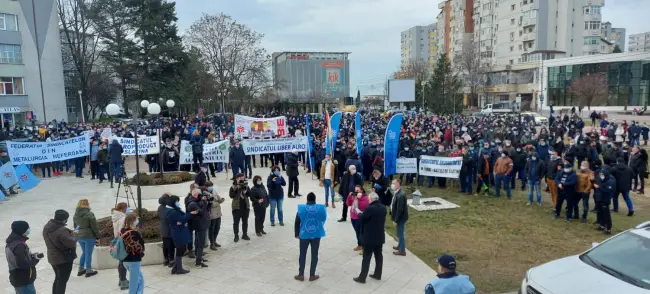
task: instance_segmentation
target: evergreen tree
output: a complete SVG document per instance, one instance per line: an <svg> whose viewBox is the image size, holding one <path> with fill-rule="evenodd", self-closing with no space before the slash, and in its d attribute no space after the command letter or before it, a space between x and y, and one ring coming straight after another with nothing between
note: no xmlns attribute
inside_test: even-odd
<svg viewBox="0 0 650 294"><path fill-rule="evenodd" d="M452 71L451 65L449 60L445 54L441 54L434 68L434 71L424 89L427 108L434 113L445 114L462 113L463 104L462 95L459 94L462 86L460 79L457 74ZM418 86L416 82L416 96Z"/></svg>
<svg viewBox="0 0 650 294"><path fill-rule="evenodd" d="M359 107L361 100L360 94L360 90L358 88L357 95L355 101L356 108L357 107Z"/></svg>
<svg viewBox="0 0 650 294"><path fill-rule="evenodd" d="M622 51L618 45L615 45L615 46L612 53L622 53Z"/></svg>

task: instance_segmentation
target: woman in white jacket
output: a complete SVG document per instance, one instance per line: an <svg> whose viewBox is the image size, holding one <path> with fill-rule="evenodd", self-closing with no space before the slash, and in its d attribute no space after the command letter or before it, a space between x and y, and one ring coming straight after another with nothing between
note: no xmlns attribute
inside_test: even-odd
<svg viewBox="0 0 650 294"><path fill-rule="evenodd" d="M114 237L119 236L120 232L124 225L128 204L123 202L119 202L115 208L111 210L111 216L113 228ZM126 277L126 270L121 260L118 266L119 281L119 285L121 290L125 290L129 289L129 282Z"/></svg>

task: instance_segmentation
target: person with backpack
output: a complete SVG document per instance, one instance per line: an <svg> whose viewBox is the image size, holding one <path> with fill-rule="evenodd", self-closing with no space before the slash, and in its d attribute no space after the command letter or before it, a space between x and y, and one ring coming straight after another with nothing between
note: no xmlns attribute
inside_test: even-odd
<svg viewBox="0 0 650 294"><path fill-rule="evenodd" d="M69 212L63 210L56 210L54 217L43 228L43 237L47 250L47 254L48 262L51 264L55 274L52 289L52 294L65 294L68 280L72 271L74 258L76 260L76 241L73 235L73 231L65 227L69 217Z"/></svg>
<svg viewBox="0 0 650 294"><path fill-rule="evenodd" d="M188 243L190 242L191 236L187 225L192 216L198 214L198 211L194 211L188 214L187 214L181 210L180 197L173 195L169 197L168 207L170 208L167 212L167 221L170 227L171 234L176 251L175 261L171 271L172 274L186 274L191 271L183 269L182 258L187 248Z"/></svg>
<svg viewBox="0 0 650 294"><path fill-rule="evenodd" d="M111 217L113 228L114 238L120 237L120 230L124 227L124 223L126 215L128 204L124 202L119 202L115 208L111 210ZM123 264L122 260L119 260L118 268L119 284L120 290L125 290L129 288L129 282L126 277L126 269Z"/></svg>
<svg viewBox="0 0 650 294"><path fill-rule="evenodd" d="M133 213L127 215L124 222L124 227L120 230L120 234L126 256L122 261L129 274L129 294L139 294L144 292L144 279L141 270L141 260L144 255L145 247L144 241L137 229L139 221L137 214Z"/></svg>

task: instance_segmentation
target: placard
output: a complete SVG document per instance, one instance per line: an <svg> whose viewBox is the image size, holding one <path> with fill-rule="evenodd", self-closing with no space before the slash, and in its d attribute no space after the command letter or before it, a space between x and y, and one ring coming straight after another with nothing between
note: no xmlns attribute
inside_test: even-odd
<svg viewBox="0 0 650 294"><path fill-rule="evenodd" d="M462 166L463 158L461 157L443 157L429 156L423 155L420 159L419 171L419 175L425 176L429 176L449 178L459 178L460 171Z"/></svg>
<svg viewBox="0 0 650 294"><path fill-rule="evenodd" d="M26 164L34 164L65 160L90 155L90 142L88 136L79 136L68 139L48 142L19 142L7 141L7 150L13 165Z"/></svg>
<svg viewBox="0 0 650 294"><path fill-rule="evenodd" d="M244 153L247 155L291 152L294 148L298 151L308 151L307 145L308 143L307 137L303 136L301 137L282 138L272 139L247 139L242 141L242 145L244 149Z"/></svg>
<svg viewBox="0 0 650 294"><path fill-rule="evenodd" d="M160 149L160 142L159 138L156 134L155 136L138 136L138 155L158 154ZM118 140L123 149L123 155L135 155L135 138L113 137L113 138Z"/></svg>
<svg viewBox="0 0 650 294"><path fill-rule="evenodd" d="M399 174L403 174L418 173L417 164L417 158L397 158L396 173Z"/></svg>
<svg viewBox="0 0 650 294"><path fill-rule="evenodd" d="M242 138L246 137L249 138L266 138L276 136L283 137L287 135L288 131L286 117L282 116L270 118L257 118L240 115L235 115L235 135Z"/></svg>
<svg viewBox="0 0 650 294"><path fill-rule="evenodd" d="M209 144L203 144L203 163L215 163L219 162L228 163L229 161L229 151L230 143L228 139L221 141ZM192 147L187 140L182 140L180 147L180 153L179 164L193 164L193 156Z"/></svg>

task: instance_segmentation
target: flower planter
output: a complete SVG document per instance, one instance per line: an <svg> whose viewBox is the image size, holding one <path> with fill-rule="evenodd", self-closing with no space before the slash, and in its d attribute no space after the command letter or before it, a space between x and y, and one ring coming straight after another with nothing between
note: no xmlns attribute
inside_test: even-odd
<svg viewBox="0 0 650 294"><path fill-rule="evenodd" d="M109 246L100 246L94 248L92 255L92 268L96 270L115 269L118 267L118 261L109 255ZM164 260L163 255L162 242L157 242L153 243L145 243L145 254L141 262L142 265L158 265L163 264ZM77 246L77 252L78 258L74 260L74 264L79 264L80 257L82 252L81 247Z"/></svg>

